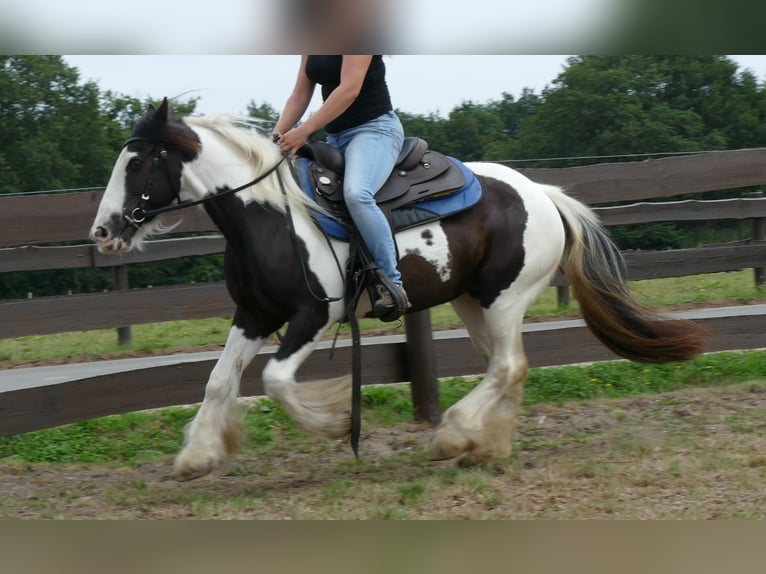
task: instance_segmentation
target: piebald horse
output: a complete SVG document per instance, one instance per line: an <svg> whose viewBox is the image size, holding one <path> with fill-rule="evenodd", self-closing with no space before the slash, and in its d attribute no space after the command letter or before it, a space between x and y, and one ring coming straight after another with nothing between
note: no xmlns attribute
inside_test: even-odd
<svg viewBox="0 0 766 574"><path fill-rule="evenodd" d="M184 443L173 464L176 478L183 481L211 473L230 457L242 436L237 401L242 373L269 336L287 324L280 346L261 373L265 392L306 430L335 438L349 435L351 377L296 383L296 372L329 327L344 319L345 261L349 254L349 243L328 237L316 224L317 206L300 188L290 167L270 139L218 115L169 118L166 99L157 109L150 106L117 158L89 235L103 254L139 249L148 236L166 230L157 212L177 201L198 201L226 239L225 280L236 309L224 349L208 380L201 406L186 430ZM449 301L467 328L475 348L488 364L484 378L473 390L445 412L429 446L432 460L455 459L464 466L510 457L528 366L522 342L522 326L525 310L549 284L559 266L569 282L589 329L609 348L626 359L644 362L663 362L689 359L703 350L703 329L691 322L664 318L632 298L624 277L624 261L592 211L556 187L533 182L518 172L497 163L465 163L482 185L481 199L470 209L396 233L400 270L414 313Z"/></svg>

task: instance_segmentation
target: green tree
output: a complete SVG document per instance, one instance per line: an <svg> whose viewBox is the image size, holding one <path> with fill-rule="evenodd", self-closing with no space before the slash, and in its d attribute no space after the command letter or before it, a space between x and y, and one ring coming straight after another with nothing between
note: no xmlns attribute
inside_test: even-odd
<svg viewBox="0 0 766 574"><path fill-rule="evenodd" d="M54 189L91 185L95 182L107 180L112 154L99 110L99 90L95 83L78 84L79 76L76 70L66 65L60 56L0 56L0 193Z"/></svg>
<svg viewBox="0 0 766 574"><path fill-rule="evenodd" d="M280 113L273 106L268 103L257 104L255 100L251 100L247 107L247 113L249 117L260 119L273 125L278 121Z"/></svg>
<svg viewBox="0 0 766 574"><path fill-rule="evenodd" d="M503 93L501 100L490 100L484 104L465 102L454 108L445 119L434 113L426 115L415 115L397 110L407 135L421 137L429 142L430 148L456 157L464 161L479 160L504 160L513 157L513 143L523 119L535 113L542 100L531 89L524 89L519 100L515 100L511 94Z"/></svg>
<svg viewBox="0 0 766 574"><path fill-rule="evenodd" d="M417 115L408 113L397 109L396 112L400 119L406 136L420 137L428 142L430 148L445 153L452 153L448 148L444 127L447 121L434 112L427 115Z"/></svg>
<svg viewBox="0 0 766 574"><path fill-rule="evenodd" d="M543 94L544 100L535 113L523 120L516 143L516 154L520 157L561 157L732 149L766 144L766 94L749 72L739 72L736 63L724 56L581 56L570 58L567 67Z"/></svg>
<svg viewBox="0 0 766 574"><path fill-rule="evenodd" d="M503 121L491 107L477 105L470 102L466 102L457 107L450 113L445 128L447 139L446 147L451 154L465 161L503 159L498 157L493 157L489 151L496 143L502 145L508 137L503 131Z"/></svg>
<svg viewBox="0 0 766 574"><path fill-rule="evenodd" d="M595 162L590 156L619 156L598 161L629 161L624 155L758 147L766 145L766 88L760 86L750 72L739 72L737 64L725 56L581 56L570 58L568 66L543 94L543 101L534 114L523 120L514 144L516 156L530 158L587 156L582 160L559 161L558 166ZM653 249L683 246L701 237L698 224L657 224L612 229L614 236L621 248ZM706 223L704 233L708 240L713 240L713 234L733 234L739 224L730 222ZM741 193L736 191L704 195L709 198Z"/></svg>

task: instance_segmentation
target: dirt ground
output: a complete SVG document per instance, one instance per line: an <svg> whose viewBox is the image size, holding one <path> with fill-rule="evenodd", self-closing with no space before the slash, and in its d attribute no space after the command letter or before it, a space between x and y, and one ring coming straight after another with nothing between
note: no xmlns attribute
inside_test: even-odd
<svg viewBox="0 0 766 574"><path fill-rule="evenodd" d="M425 453L432 429L415 423L363 429L360 460L356 461L345 443L310 437L295 451L288 453L248 445L224 471L189 483L176 483L171 476L171 457L136 466L31 464L16 462L0 463L0 519L198 519L571 519L594 518L647 519L766 519L766 380L739 385L622 399L535 406L524 412L515 441L515 452L510 461L472 469L457 468L452 462L429 463Z"/></svg>

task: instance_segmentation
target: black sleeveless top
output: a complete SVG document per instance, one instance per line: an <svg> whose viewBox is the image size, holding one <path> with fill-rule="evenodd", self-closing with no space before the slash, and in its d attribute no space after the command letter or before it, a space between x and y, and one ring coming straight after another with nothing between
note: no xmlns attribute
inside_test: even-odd
<svg viewBox="0 0 766 574"><path fill-rule="evenodd" d="M386 113L393 110L388 89L385 79L385 65L381 55L375 55L372 59L359 94L349 107L338 117L325 126L325 130L329 133L334 133L361 125ZM309 56L306 63L306 74L311 81L321 85L323 101L327 99L334 89L338 87L340 82L343 55L328 55L326 56Z"/></svg>

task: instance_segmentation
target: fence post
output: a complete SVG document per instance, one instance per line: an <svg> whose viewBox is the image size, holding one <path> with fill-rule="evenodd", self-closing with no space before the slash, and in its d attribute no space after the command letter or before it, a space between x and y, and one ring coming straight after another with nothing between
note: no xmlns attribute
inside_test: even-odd
<svg viewBox="0 0 766 574"><path fill-rule="evenodd" d="M118 266L112 267L113 277L113 285L115 290L121 291L129 289L128 270L126 265L120 265ZM130 326L122 326L117 328L118 340L118 345L130 345L132 342L132 334Z"/></svg>
<svg viewBox="0 0 766 574"><path fill-rule="evenodd" d="M411 394L415 420L424 421L436 426L440 421L439 390L436 375L435 358L430 315L430 310L425 310L406 315L404 319L406 338L406 347L408 366L411 382Z"/></svg>
<svg viewBox="0 0 766 574"><path fill-rule="evenodd" d="M752 239L755 241L764 240L763 218L752 218ZM766 267L754 267L754 281L756 287L762 285L766 284ZM758 191L749 194L750 197L758 198L763 197L763 191Z"/></svg>

